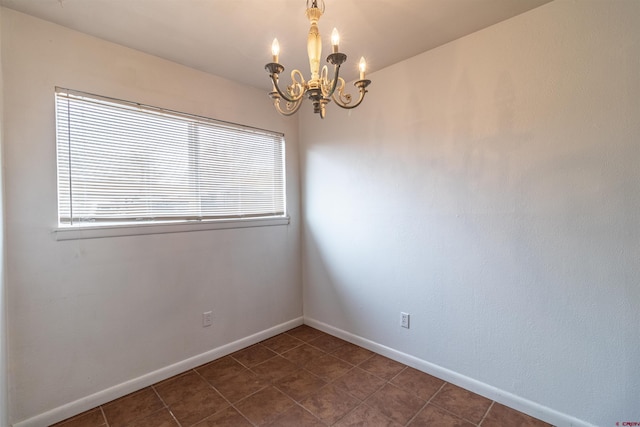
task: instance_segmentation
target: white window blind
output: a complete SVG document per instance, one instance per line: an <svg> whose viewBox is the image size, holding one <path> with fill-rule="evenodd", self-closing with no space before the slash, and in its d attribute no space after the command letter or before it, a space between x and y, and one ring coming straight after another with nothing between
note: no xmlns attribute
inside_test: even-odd
<svg viewBox="0 0 640 427"><path fill-rule="evenodd" d="M70 226L113 223L187 221L285 216L284 138L281 134L74 91L56 88L57 145L59 226Z"/></svg>

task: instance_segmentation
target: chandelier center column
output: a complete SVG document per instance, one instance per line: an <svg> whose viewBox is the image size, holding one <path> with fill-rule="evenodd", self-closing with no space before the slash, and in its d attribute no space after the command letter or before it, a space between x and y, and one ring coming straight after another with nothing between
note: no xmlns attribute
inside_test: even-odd
<svg viewBox="0 0 640 427"><path fill-rule="evenodd" d="M307 46L311 77L310 81L308 83L310 88L318 88L320 77L319 73L322 48L322 42L318 27L318 21L322 15L322 10L317 7L312 7L307 9L306 13L311 25L309 30Z"/></svg>

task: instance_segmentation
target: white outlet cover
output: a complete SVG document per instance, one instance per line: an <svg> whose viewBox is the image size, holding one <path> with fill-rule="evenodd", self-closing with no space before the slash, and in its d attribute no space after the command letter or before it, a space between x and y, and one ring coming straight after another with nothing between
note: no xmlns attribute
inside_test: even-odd
<svg viewBox="0 0 640 427"><path fill-rule="evenodd" d="M203 327L211 326L212 324L212 311L208 311L203 313L202 318Z"/></svg>
<svg viewBox="0 0 640 427"><path fill-rule="evenodd" d="M401 327L403 327L409 329L410 325L410 314L402 312L401 313Z"/></svg>

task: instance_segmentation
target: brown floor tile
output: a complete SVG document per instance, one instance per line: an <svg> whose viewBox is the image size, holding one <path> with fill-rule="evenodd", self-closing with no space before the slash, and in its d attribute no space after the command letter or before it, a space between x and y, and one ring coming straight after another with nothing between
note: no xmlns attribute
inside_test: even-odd
<svg viewBox="0 0 640 427"><path fill-rule="evenodd" d="M127 425L138 419L143 418L155 412L164 407L163 403L154 391L150 387L123 397L105 405L102 407L108 423L110 427L118 427Z"/></svg>
<svg viewBox="0 0 640 427"><path fill-rule="evenodd" d="M226 408L228 405L227 401L216 391L212 389L207 389L185 399L170 405L170 410L182 426L190 426Z"/></svg>
<svg viewBox="0 0 640 427"><path fill-rule="evenodd" d="M377 410L365 404L362 404L333 426L335 427L401 427L401 425L390 419L385 416Z"/></svg>
<svg viewBox="0 0 640 427"><path fill-rule="evenodd" d="M96 427L105 426L106 422L100 408L96 408L89 411L87 411L76 416L53 425L50 427Z"/></svg>
<svg viewBox="0 0 640 427"><path fill-rule="evenodd" d="M247 369L244 366L230 356L227 356L197 368L195 370L214 386L224 381L228 378L241 372Z"/></svg>
<svg viewBox="0 0 640 427"><path fill-rule="evenodd" d="M256 373L259 377L265 381L271 382L275 381L300 369L298 366L280 356L276 356L260 364L253 367L252 371Z"/></svg>
<svg viewBox="0 0 640 427"><path fill-rule="evenodd" d="M361 400L365 399L378 390L385 384L385 381L357 367L352 369L344 375L333 382L335 386L345 390L350 394Z"/></svg>
<svg viewBox="0 0 640 427"><path fill-rule="evenodd" d="M300 406L296 405L286 411L269 424L270 427L324 427L327 426L306 410Z"/></svg>
<svg viewBox="0 0 640 427"><path fill-rule="evenodd" d="M203 378L194 371L190 371L183 375L174 377L173 377L158 384L153 387L165 404L170 405L179 401L193 396L211 387Z"/></svg>
<svg viewBox="0 0 640 427"><path fill-rule="evenodd" d="M375 355L359 365L360 368L365 370L384 379L389 380L402 371L405 367L405 365L383 356L377 354Z"/></svg>
<svg viewBox="0 0 640 427"><path fill-rule="evenodd" d="M275 386L281 391L296 401L299 401L326 385L325 381L305 370L300 370L282 378L275 383Z"/></svg>
<svg viewBox="0 0 640 427"><path fill-rule="evenodd" d="M429 400L445 383L444 381L425 373L410 367L407 367L406 369L392 379L391 382L399 387L416 395L423 400Z"/></svg>
<svg viewBox="0 0 640 427"><path fill-rule="evenodd" d="M238 411L231 407L230 407L217 413L207 418L201 422L192 427L252 427L252 424L243 417Z"/></svg>
<svg viewBox="0 0 640 427"><path fill-rule="evenodd" d="M231 356L246 367L251 367L261 363L275 356L277 354L265 347L260 344L257 344L232 354Z"/></svg>
<svg viewBox="0 0 640 427"><path fill-rule="evenodd" d="M412 421L409 425L411 427L430 427L434 426L443 427L473 427L474 425L438 407L428 404ZM516 427L509 424L501 424L502 427Z"/></svg>
<svg viewBox="0 0 640 427"><path fill-rule="evenodd" d="M495 402L489 411L482 424L483 427L498 427L507 425L513 427L551 427L551 425L535 418Z"/></svg>
<svg viewBox="0 0 640 427"><path fill-rule="evenodd" d="M403 425L413 418L424 405L426 401L419 399L414 395L390 384L387 384L366 400L367 404L375 408L389 418Z"/></svg>
<svg viewBox="0 0 640 427"><path fill-rule="evenodd" d="M294 405L295 402L278 390L273 387L268 387L252 395L235 405L237 410L253 423L261 425L271 422L282 413Z"/></svg>
<svg viewBox="0 0 640 427"><path fill-rule="evenodd" d="M332 355L353 365L358 365L371 357L375 354L368 350L356 345L350 343L346 343L333 352Z"/></svg>
<svg viewBox="0 0 640 427"><path fill-rule="evenodd" d="M308 410L319 419L328 424L333 424L357 406L359 401L342 390L330 385L328 385L300 402L300 404Z"/></svg>
<svg viewBox="0 0 640 427"><path fill-rule="evenodd" d="M310 327L306 325L302 325L286 332L287 334L292 336L302 341L308 342L321 336L326 334L325 333L314 328Z"/></svg>
<svg viewBox="0 0 640 427"><path fill-rule="evenodd" d="M223 382L221 382L215 387L221 395L232 403L236 402L268 386L267 382L261 379L254 373L248 370L248 369L228 378Z"/></svg>
<svg viewBox="0 0 640 427"><path fill-rule="evenodd" d="M325 356L315 359L306 365L305 368L314 374L329 382L334 380L340 377L352 369L352 366L346 362L334 357L330 355L325 355Z"/></svg>
<svg viewBox="0 0 640 427"><path fill-rule="evenodd" d="M332 352L336 350L340 347L346 344L347 342L343 340L333 336L325 334L307 343L319 349L328 353Z"/></svg>
<svg viewBox="0 0 640 427"><path fill-rule="evenodd" d="M476 424L481 421L491 404L490 400L474 393L451 384L447 383L433 398L430 403L445 409L471 422Z"/></svg>
<svg viewBox="0 0 640 427"><path fill-rule="evenodd" d="M311 361L326 354L326 353L316 348L306 344L300 346L286 352L281 355L283 357L299 366L304 366Z"/></svg>
<svg viewBox="0 0 640 427"><path fill-rule="evenodd" d="M178 423L175 420L171 414L167 409L162 409L146 417L133 422L133 423L127 425L127 427L179 427Z"/></svg>
<svg viewBox="0 0 640 427"><path fill-rule="evenodd" d="M280 354L304 344L304 342L285 333L284 333L264 341L260 344L275 352Z"/></svg>

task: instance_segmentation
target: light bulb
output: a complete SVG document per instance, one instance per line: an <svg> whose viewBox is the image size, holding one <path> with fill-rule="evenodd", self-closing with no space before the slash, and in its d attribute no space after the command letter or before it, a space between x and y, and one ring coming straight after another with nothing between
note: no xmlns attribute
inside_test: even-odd
<svg viewBox="0 0 640 427"><path fill-rule="evenodd" d="M339 43L340 37L339 39L339 34L336 28L334 28L332 32L331 38L331 42L333 47L333 53L337 53L339 50Z"/></svg>
<svg viewBox="0 0 640 427"><path fill-rule="evenodd" d="M365 79L366 63L364 56L363 58L362 56L359 63L360 79L360 80L364 80Z"/></svg>
<svg viewBox="0 0 640 427"><path fill-rule="evenodd" d="M277 38L274 38L272 45L272 51L273 61L274 63L278 63L279 55L280 50L279 45Z"/></svg>

